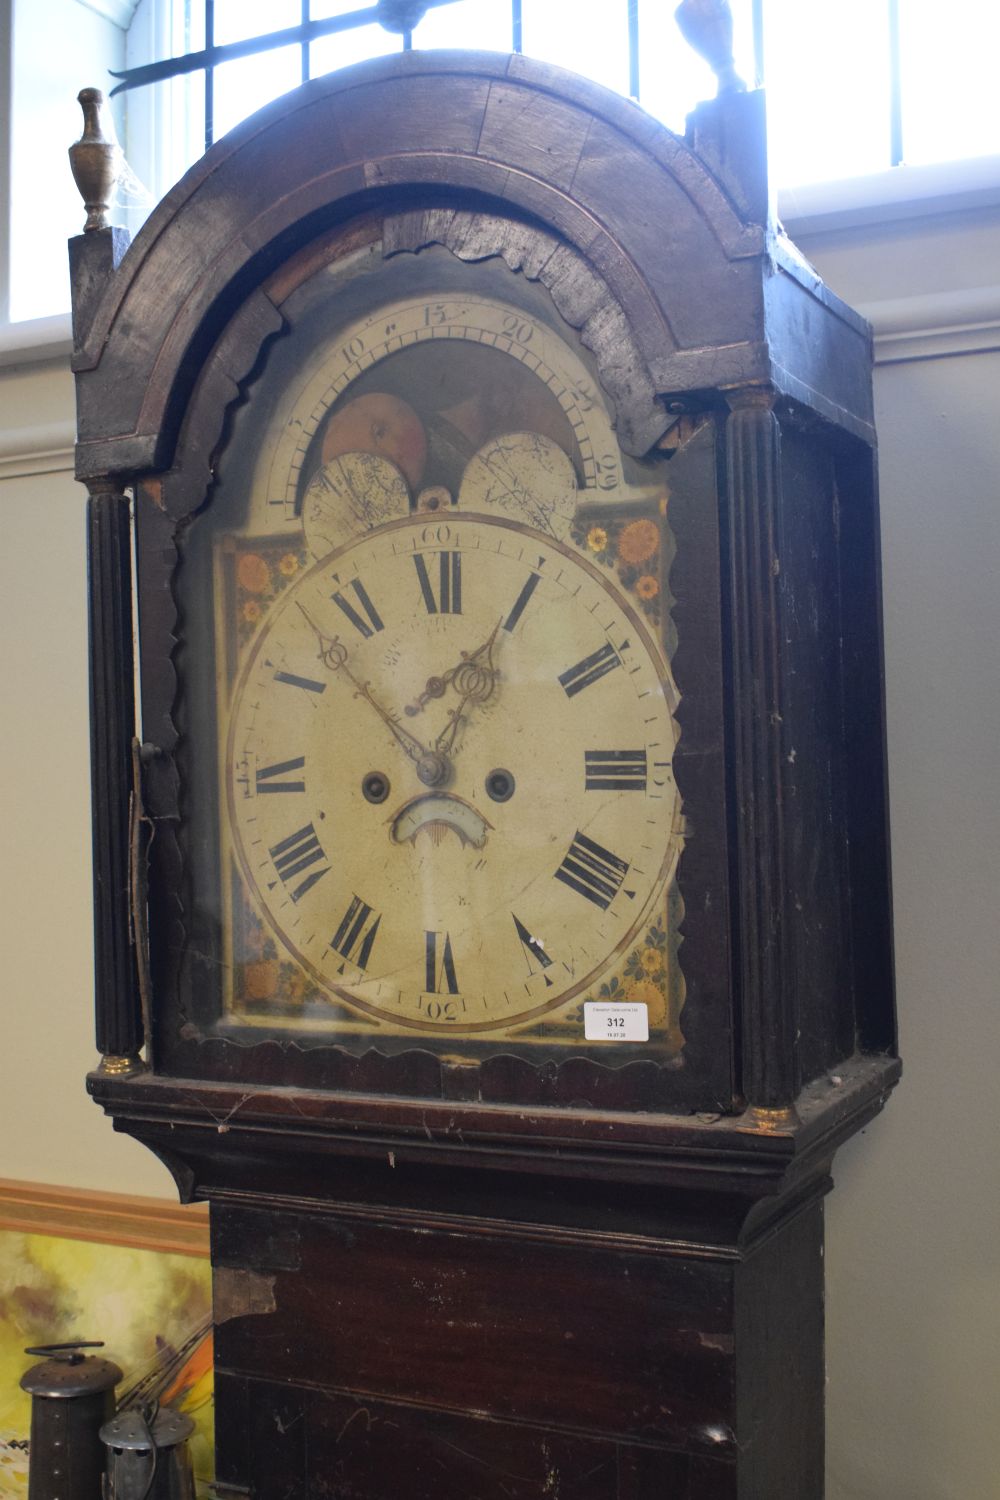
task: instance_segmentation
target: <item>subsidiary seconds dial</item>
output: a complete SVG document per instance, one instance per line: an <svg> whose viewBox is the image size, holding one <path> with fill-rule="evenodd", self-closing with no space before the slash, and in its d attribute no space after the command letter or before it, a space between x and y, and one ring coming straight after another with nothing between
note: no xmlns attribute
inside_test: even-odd
<svg viewBox="0 0 1000 1500"><path fill-rule="evenodd" d="M501 1030L563 1003L591 983L628 944L665 886L675 855L676 794L670 768L674 733L660 652L638 617L589 563L551 539L492 517L461 515L428 522L427 516L397 520L330 554L286 590L261 630L235 692L223 771L233 848L252 898L282 945L330 995L397 1024L427 1030Z"/></svg>

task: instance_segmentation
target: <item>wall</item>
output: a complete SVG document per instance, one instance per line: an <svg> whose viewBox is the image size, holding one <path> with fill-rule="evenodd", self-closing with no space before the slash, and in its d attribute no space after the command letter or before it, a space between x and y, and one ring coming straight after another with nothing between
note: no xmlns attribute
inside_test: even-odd
<svg viewBox="0 0 1000 1500"><path fill-rule="evenodd" d="M7 1045L0 1096L0 1176L155 1194L172 1191L167 1172L131 1140L115 1139L83 1092L83 1075L94 1063L90 875L88 704L86 645L85 493L71 476L72 381L64 362L0 372L0 526L5 543L0 554L0 700L4 708L0 751L4 857L0 862L0 921L4 959L4 1014Z"/></svg>
<svg viewBox="0 0 1000 1500"><path fill-rule="evenodd" d="M877 388L882 463L887 679L903 1084L885 1114L839 1156L828 1218L829 1500L987 1500L1000 1494L994 1435L1000 1402L1000 1235L993 1111L1000 1038L996 951L998 868L998 541L1000 297L989 281L1000 261L1000 213L987 209L938 219L834 231L801 242L837 291L874 312L882 329ZM83 1072L92 1065L83 496L70 477L71 387L63 361L0 372L0 582L3 828L0 899L7 1045L0 1094L0 1176L163 1195L173 1191L166 1171L134 1143L113 1133L84 1095Z"/></svg>
<svg viewBox="0 0 1000 1500"><path fill-rule="evenodd" d="M1000 265L1000 212L991 209L799 240L834 289L869 310L882 328L876 384L882 505L886 668L898 996L903 1082L884 1115L839 1155L827 1223L828 1379L828 1500L993 1500L1000 1492L995 1435L1000 1399L1000 1177L996 1147L996 1059L1000 1052L997 939L1000 880L1000 653L1000 428L995 411L1000 382L1000 290L989 283Z"/></svg>

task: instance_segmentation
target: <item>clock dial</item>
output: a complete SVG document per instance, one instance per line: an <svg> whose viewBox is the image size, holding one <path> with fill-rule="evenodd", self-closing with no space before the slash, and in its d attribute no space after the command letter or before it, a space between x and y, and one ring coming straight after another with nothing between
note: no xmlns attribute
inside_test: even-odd
<svg viewBox="0 0 1000 1500"><path fill-rule="evenodd" d="M260 628L234 694L223 774L233 846L243 877L277 943L306 970L324 995L398 1026L469 1032L504 1029L563 1004L582 991L648 925L675 858L677 807L670 767L674 733L661 653L642 620L596 566L566 546L498 516L460 513L409 516L387 522L325 556L285 590Z"/></svg>
<svg viewBox="0 0 1000 1500"><path fill-rule="evenodd" d="M189 846L201 941L220 955L217 971L200 974L202 1013L226 1033L294 1035L313 1045L398 1055L414 1047L454 1051L446 1036L464 1033L461 1056L482 1061L496 1043L531 1061L593 1050L584 1033L582 1003L610 998L645 1007L656 1054L670 1066L681 1054L680 898L672 878L682 827L671 767L674 740L666 460L623 454L590 352L536 284L497 260L471 265L432 245L417 258L371 255L309 275L282 305L289 335L275 342L234 418L211 502L189 532L179 594L192 633L212 633L190 721L216 726L213 736L188 741L190 805L218 836Z"/></svg>

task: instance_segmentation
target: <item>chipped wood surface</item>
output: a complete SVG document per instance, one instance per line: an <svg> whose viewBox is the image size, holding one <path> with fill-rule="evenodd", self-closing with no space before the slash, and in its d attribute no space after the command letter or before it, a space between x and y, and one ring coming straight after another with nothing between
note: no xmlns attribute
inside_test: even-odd
<svg viewBox="0 0 1000 1500"><path fill-rule="evenodd" d="M215 1269L213 1280L213 1318L217 1328L232 1319L265 1316L276 1311L275 1278L256 1271L222 1266Z"/></svg>

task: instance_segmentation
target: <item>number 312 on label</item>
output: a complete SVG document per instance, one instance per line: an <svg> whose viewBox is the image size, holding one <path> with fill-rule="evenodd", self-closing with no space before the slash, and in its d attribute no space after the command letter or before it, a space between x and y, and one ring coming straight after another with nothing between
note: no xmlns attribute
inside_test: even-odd
<svg viewBox="0 0 1000 1500"><path fill-rule="evenodd" d="M648 1041L648 1007L642 1003L634 1003L613 1005L586 1001L584 1005L584 1019L585 1039L591 1041Z"/></svg>

